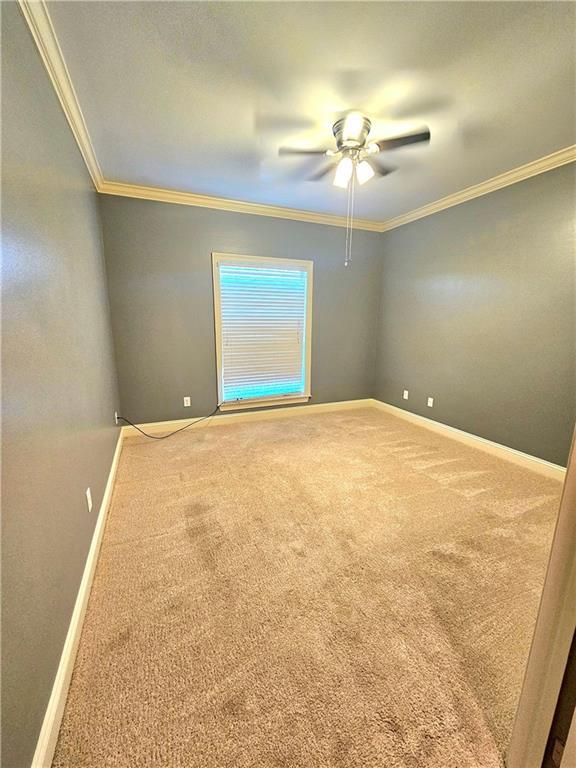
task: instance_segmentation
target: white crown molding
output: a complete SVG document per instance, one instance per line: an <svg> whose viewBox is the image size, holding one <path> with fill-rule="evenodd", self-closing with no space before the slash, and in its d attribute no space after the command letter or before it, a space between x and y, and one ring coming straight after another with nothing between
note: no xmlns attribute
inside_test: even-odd
<svg viewBox="0 0 576 768"><path fill-rule="evenodd" d="M206 208L259 215L341 227L346 227L346 217L336 215L242 201L161 188L151 187L119 182L103 181L97 189L100 193ZM354 219L354 228L377 232L381 232L381 222L364 219Z"/></svg>
<svg viewBox="0 0 576 768"><path fill-rule="evenodd" d="M531 177L556 168L576 161L576 144L565 148L469 187L402 215L387 220L381 223L380 231L385 232L431 215L438 212L527 179Z"/></svg>
<svg viewBox="0 0 576 768"><path fill-rule="evenodd" d="M383 233L425 217L527 179L534 176L576 161L576 144L563 149L513 169L402 215L381 222L373 220L357 219L354 223L355 228ZM347 226L345 217L240 201L166 189L128 184L124 183L103 181L97 190L101 193L230 211L255 214L336 226Z"/></svg>
<svg viewBox="0 0 576 768"><path fill-rule="evenodd" d="M101 185L103 177L89 134L56 34L49 15L45 0L19 0L19 4L36 44L52 83L96 189Z"/></svg>
<svg viewBox="0 0 576 768"><path fill-rule="evenodd" d="M341 216L217 197L175 190L105 180L96 157L86 124L44 0L19 0L20 5L93 181L98 193L221 210L259 215L333 226L346 227L346 217ZM354 228L376 232L385 232L529 178L533 176L576 161L576 145L565 148L396 217L383 221L360 219L354 221Z"/></svg>

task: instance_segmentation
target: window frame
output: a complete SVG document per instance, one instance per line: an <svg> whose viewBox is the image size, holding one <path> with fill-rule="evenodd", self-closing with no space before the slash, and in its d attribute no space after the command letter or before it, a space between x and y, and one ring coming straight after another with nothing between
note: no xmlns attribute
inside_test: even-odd
<svg viewBox="0 0 576 768"><path fill-rule="evenodd" d="M288 258L242 255L230 253L212 252L212 276L214 303L214 311L218 405L220 411L237 410L308 402L311 397L311 357L312 323L313 273L313 261ZM273 396L223 402L222 336L220 283L220 264L239 266L259 265L282 269L295 268L307 271L306 310L304 342L305 346L304 362L305 366L305 389L303 394L289 394L282 396Z"/></svg>

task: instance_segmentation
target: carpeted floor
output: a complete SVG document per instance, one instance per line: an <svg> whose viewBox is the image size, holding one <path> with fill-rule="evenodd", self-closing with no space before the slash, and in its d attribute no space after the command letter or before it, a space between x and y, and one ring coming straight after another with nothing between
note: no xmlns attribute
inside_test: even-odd
<svg viewBox="0 0 576 768"><path fill-rule="evenodd" d="M161 768L500 768L529 647L561 489L561 484L377 410L360 409L186 431L166 441L127 440L123 453L54 763L57 768Z"/></svg>

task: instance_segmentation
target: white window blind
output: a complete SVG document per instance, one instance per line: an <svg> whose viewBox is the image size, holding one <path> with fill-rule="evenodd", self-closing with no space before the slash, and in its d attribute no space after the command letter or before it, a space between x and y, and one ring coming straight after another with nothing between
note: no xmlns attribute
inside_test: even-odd
<svg viewBox="0 0 576 768"><path fill-rule="evenodd" d="M274 401L304 400L310 397L310 334L312 262L307 261L235 256L214 254L214 280L219 396L219 402L225 406L245 407L251 404L269 404Z"/></svg>

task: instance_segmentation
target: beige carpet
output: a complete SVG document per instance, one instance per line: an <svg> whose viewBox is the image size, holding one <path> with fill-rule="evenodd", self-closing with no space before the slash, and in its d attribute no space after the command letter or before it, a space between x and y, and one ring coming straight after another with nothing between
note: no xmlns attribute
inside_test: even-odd
<svg viewBox="0 0 576 768"><path fill-rule="evenodd" d="M108 767L273 768L497 768L508 736L536 614L560 492L560 484L382 412L361 409L187 431L166 441L126 441L55 758L57 768Z"/></svg>

